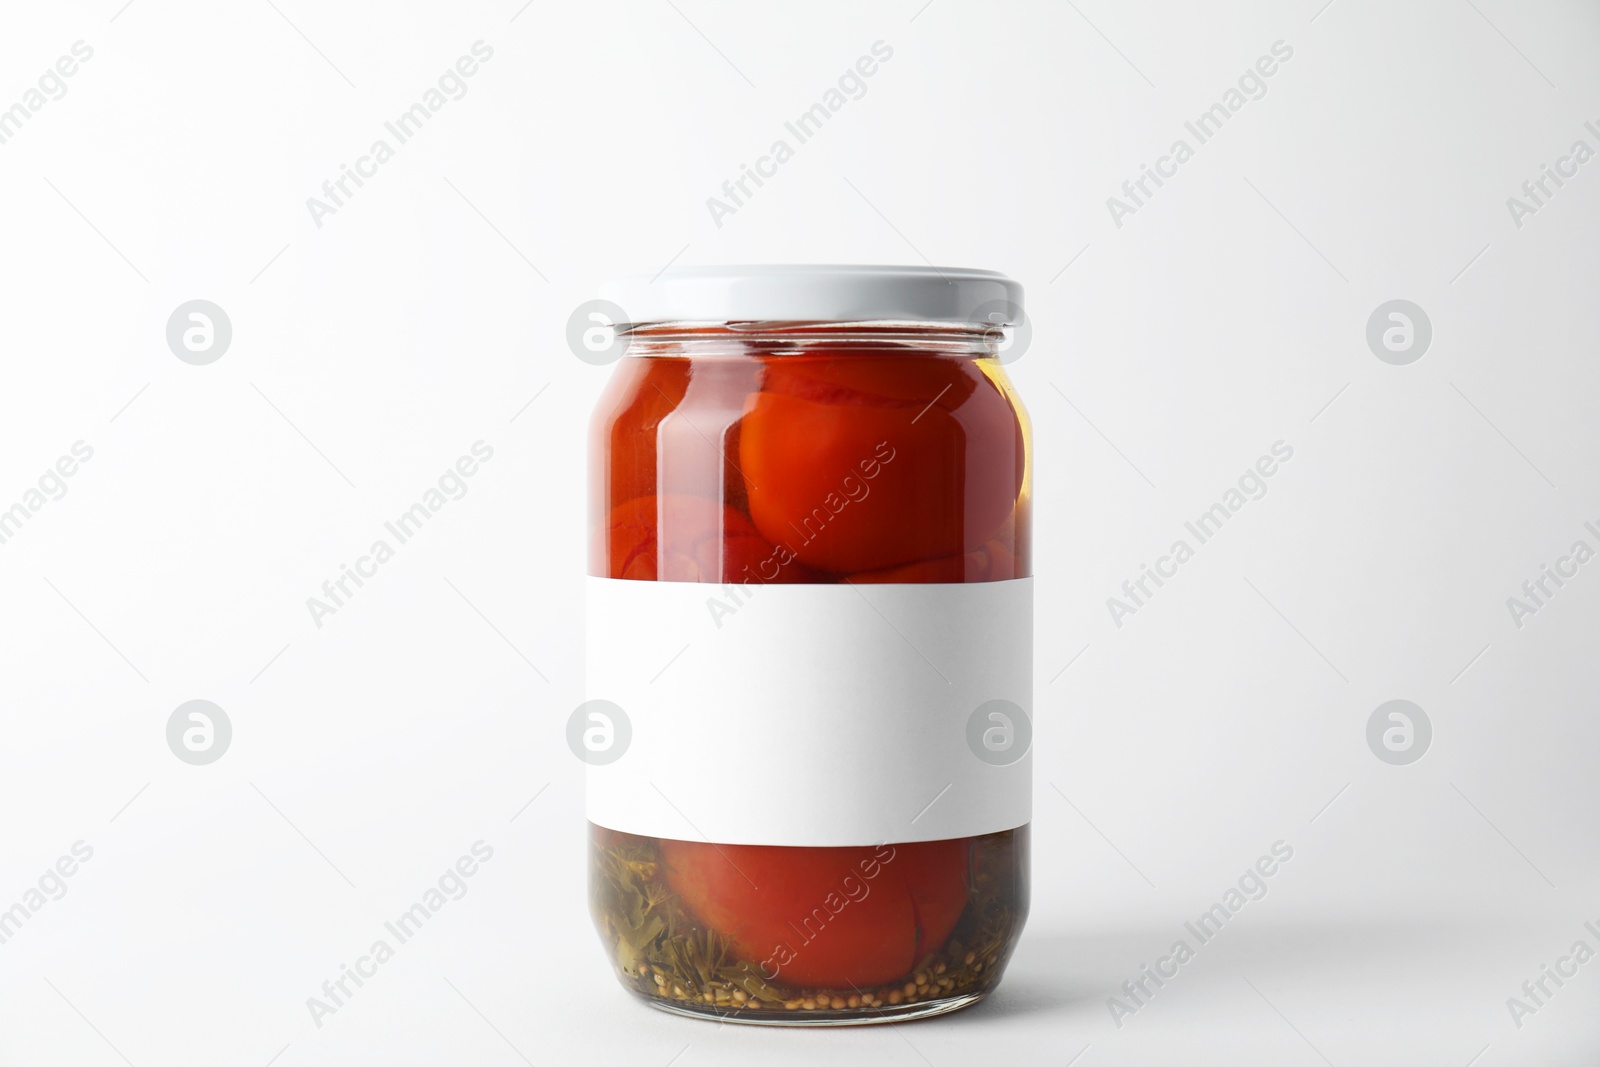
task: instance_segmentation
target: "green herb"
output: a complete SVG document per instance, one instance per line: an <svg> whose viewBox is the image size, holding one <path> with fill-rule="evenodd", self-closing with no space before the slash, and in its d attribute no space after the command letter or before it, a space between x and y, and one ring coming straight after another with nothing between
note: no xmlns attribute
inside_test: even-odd
<svg viewBox="0 0 1600 1067"><path fill-rule="evenodd" d="M617 966L643 993L676 995L676 989L695 999L741 989L747 996L772 1004L785 1000L750 963L730 960L731 941L712 930L700 931L657 877L658 864L652 844L641 843L596 850L598 911L607 937L614 939Z"/></svg>

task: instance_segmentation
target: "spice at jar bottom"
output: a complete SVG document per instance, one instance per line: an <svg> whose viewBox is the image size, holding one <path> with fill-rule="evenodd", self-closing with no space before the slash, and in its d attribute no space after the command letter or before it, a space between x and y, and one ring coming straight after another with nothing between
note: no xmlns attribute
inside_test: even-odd
<svg viewBox="0 0 1600 1067"><path fill-rule="evenodd" d="M893 1019L948 1009L982 996L998 983L1027 913L1027 827L963 840L865 848L794 848L759 846L716 846L630 835L591 826L590 896L594 919L622 983L633 993L675 1009L738 1015L802 1013L817 1021L868 1012ZM737 916L737 933L723 933L708 916ZM744 876L769 881L765 890L743 882Z"/></svg>
<svg viewBox="0 0 1600 1067"><path fill-rule="evenodd" d="M663 1010L752 1022L839 1025L921 1017L973 1004L997 985L1026 918L1031 777L1031 458L1026 415L999 362L1000 323L1020 320L1021 287L993 272L903 267L686 267L612 288L626 350L592 419L585 715L592 915L619 977L630 990Z"/></svg>

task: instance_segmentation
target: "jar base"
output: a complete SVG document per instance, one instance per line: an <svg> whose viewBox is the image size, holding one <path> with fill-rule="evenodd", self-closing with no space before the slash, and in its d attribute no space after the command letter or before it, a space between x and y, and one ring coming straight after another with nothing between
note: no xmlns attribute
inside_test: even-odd
<svg viewBox="0 0 1600 1067"><path fill-rule="evenodd" d="M657 1010L685 1017L739 1024L763 1026L818 1027L860 1026L916 1020L941 1015L974 1005L987 997L987 990L899 1005L887 1005L877 1008L814 1009L785 1009L780 1005L775 1008L753 1009L748 1008L728 1009L643 996L639 998Z"/></svg>

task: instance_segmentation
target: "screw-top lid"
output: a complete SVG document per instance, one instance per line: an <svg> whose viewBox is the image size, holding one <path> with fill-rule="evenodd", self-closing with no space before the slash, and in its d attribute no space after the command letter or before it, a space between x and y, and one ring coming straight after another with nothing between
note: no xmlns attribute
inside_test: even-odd
<svg viewBox="0 0 1600 1067"><path fill-rule="evenodd" d="M924 266L851 265L736 265L673 267L656 274L625 277L606 284L599 295L621 308L630 323L671 322L815 321L820 322L897 321L1010 324L1022 321L1022 285L1000 273L973 269Z"/></svg>

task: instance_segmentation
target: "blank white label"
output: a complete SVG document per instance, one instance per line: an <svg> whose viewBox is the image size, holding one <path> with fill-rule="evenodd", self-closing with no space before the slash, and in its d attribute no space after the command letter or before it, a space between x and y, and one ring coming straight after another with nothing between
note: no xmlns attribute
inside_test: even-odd
<svg viewBox="0 0 1600 1067"><path fill-rule="evenodd" d="M967 837L1021 827L1031 816L1032 578L987 583L728 586L588 578L587 698L614 702L628 718L627 749L587 771L587 818L600 826L646 836L736 844L851 846Z"/></svg>

